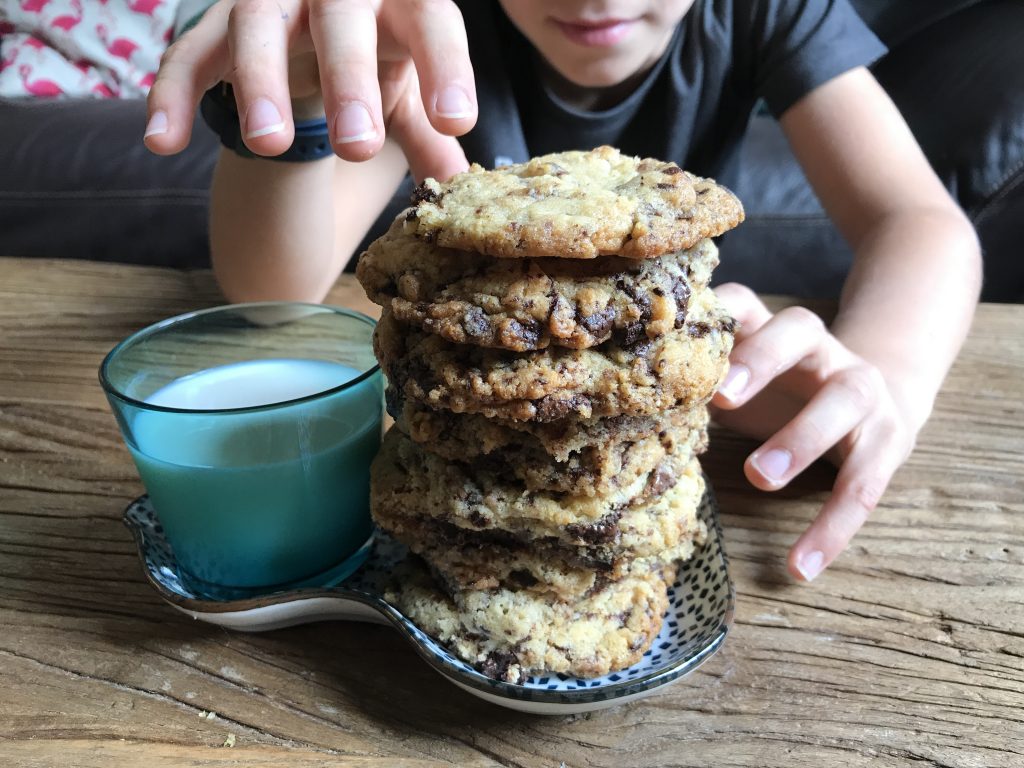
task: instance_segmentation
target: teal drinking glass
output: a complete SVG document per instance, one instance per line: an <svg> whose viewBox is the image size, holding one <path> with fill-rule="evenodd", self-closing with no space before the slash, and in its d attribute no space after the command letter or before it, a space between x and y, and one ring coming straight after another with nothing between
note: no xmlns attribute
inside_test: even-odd
<svg viewBox="0 0 1024 768"><path fill-rule="evenodd" d="M168 319L132 335L114 348L100 366L100 380L184 578L193 589L208 597L236 597L298 586L334 584L351 574L367 556L372 530L369 508L369 466L380 445L383 408L383 378L372 351L373 320L359 313L327 306L277 302L220 307Z"/></svg>

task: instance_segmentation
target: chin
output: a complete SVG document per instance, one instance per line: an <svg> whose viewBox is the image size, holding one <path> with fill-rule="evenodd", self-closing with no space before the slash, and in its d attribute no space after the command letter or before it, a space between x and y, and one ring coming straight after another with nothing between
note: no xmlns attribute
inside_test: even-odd
<svg viewBox="0 0 1024 768"><path fill-rule="evenodd" d="M581 88L607 88L617 86L629 79L637 70L636 66L631 67L624 62L612 62L604 61L583 64L579 63L558 64L554 62L554 67L562 77Z"/></svg>

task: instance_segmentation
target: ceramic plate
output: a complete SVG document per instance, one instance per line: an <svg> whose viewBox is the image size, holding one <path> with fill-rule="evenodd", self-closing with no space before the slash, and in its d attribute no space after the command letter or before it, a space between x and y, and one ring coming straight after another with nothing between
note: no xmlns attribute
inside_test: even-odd
<svg viewBox="0 0 1024 768"><path fill-rule="evenodd" d="M599 709L646 696L697 668L720 648L733 622L734 590L729 576L714 497L709 485L699 511L709 530L708 542L681 569L669 592L670 603L661 631L641 661L628 668L599 678L582 679L564 675L533 676L520 685L490 679L446 650L382 598L383 586L393 566L407 555L403 547L379 531L364 567L338 585L329 588L309 587L238 599L210 599L193 592L182 578L156 513L145 495L128 506L123 519L134 535L147 579L165 601L195 619L242 631L262 631L316 621L346 619L390 624L401 632L424 660L456 685L483 699L518 710L546 714L567 714Z"/></svg>

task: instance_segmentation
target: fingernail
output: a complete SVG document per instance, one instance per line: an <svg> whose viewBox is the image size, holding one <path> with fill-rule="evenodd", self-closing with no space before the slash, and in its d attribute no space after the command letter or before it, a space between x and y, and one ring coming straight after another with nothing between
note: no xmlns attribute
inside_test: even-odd
<svg viewBox="0 0 1024 768"><path fill-rule="evenodd" d="M806 582L810 582L820 574L823 568L824 562L824 556L822 552L815 550L800 557L797 564L797 569Z"/></svg>
<svg viewBox="0 0 1024 768"><path fill-rule="evenodd" d="M162 110L157 110L150 118L145 129L144 138L155 135L167 133L168 129L168 120L166 112Z"/></svg>
<svg viewBox="0 0 1024 768"><path fill-rule="evenodd" d="M737 364L730 367L726 376L718 391L729 400L736 400L742 393L750 381L751 375L750 370L745 366Z"/></svg>
<svg viewBox="0 0 1024 768"><path fill-rule="evenodd" d="M259 98L250 105L246 115L246 139L255 138L272 134L282 131L285 126L280 113L275 105L269 100L265 98Z"/></svg>
<svg viewBox="0 0 1024 768"><path fill-rule="evenodd" d="M377 136L377 131L369 112L363 104L356 102L352 102L339 109L335 125L335 143L344 144L370 140Z"/></svg>
<svg viewBox="0 0 1024 768"><path fill-rule="evenodd" d="M453 85L447 87L438 94L435 104L435 109L438 116L448 119L458 119L469 117L472 113L472 104L467 94L462 88Z"/></svg>
<svg viewBox="0 0 1024 768"><path fill-rule="evenodd" d="M792 462L792 454L786 449L772 449L751 458L751 462L760 473L770 481L777 483L782 481Z"/></svg>

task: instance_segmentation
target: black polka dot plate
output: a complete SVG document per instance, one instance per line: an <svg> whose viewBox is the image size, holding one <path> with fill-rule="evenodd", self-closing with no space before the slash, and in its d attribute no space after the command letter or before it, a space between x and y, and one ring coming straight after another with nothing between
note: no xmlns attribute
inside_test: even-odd
<svg viewBox="0 0 1024 768"><path fill-rule="evenodd" d="M364 566L336 586L298 588L258 596L218 599L200 595L182 579L155 512L145 495L135 501L125 510L124 521L134 535L148 581L165 601L192 618L239 631L263 631L323 620L355 620L389 624L400 632L422 659L460 688L498 705L532 713L562 715L601 709L644 697L693 671L720 649L731 626L734 612L734 590L728 572L715 500L709 485L698 512L710 531L708 539L691 560L683 564L669 592L670 604L660 632L641 661L628 668L599 678L582 679L564 675L535 676L518 685L487 678L426 634L383 598L383 586L393 566L406 555L405 548L378 532Z"/></svg>

